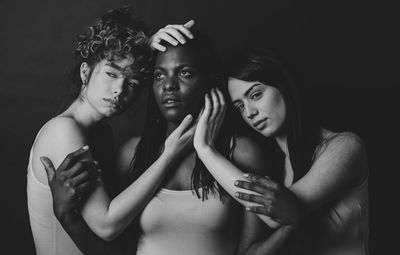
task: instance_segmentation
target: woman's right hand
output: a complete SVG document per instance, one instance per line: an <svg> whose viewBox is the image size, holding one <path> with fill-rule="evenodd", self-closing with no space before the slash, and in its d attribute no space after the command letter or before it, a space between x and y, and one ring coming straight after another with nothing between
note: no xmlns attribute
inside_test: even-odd
<svg viewBox="0 0 400 255"><path fill-rule="evenodd" d="M97 167L96 162L90 161L80 161L79 159L89 148L85 146L81 148L67 155L67 156L56 170L51 160L46 157L41 157L40 159L45 168L48 179L49 186L53 197L53 209L56 217L59 219L68 213L74 211L80 207L96 184L100 181L100 171Z"/></svg>
<svg viewBox="0 0 400 255"><path fill-rule="evenodd" d="M194 25L194 20L191 20L186 23L182 25L168 25L161 29L157 31L154 35L150 37L149 44L153 50L157 50L163 52L166 50L166 47L162 45L162 41L165 41L174 46L176 46L180 43L181 44L186 44L186 38L193 39L193 35L190 30Z"/></svg>
<svg viewBox="0 0 400 255"><path fill-rule="evenodd" d="M169 135L164 144L164 154L171 156L180 156L186 152L193 147L193 138L195 130L196 125L191 126L193 119L192 115L189 114L184 118L179 126Z"/></svg>

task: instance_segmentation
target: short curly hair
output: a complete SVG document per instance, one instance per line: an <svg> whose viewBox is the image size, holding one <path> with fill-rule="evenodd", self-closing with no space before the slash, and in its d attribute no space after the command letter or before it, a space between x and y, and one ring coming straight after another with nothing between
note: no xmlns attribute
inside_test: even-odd
<svg viewBox="0 0 400 255"><path fill-rule="evenodd" d="M116 57L132 57L134 62L130 67L140 75L140 85L135 94L138 94L151 74L151 66L152 52L148 44L149 36L149 30L143 22L132 15L131 7L127 6L122 8L109 10L93 25L88 27L85 31L77 36L77 46L74 52L75 63L70 74L73 85L71 90L70 97L64 105L63 109L69 106L80 94L82 83L80 76L80 65L85 62L92 67L105 58L108 61L114 61Z"/></svg>

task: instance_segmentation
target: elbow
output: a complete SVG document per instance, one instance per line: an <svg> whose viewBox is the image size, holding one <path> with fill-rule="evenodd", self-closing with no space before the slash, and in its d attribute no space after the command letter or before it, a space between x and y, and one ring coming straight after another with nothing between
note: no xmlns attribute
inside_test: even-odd
<svg viewBox="0 0 400 255"><path fill-rule="evenodd" d="M117 238L121 231L118 229L112 226L102 226L102 227L95 230L94 230L97 235L102 239L109 242L112 241Z"/></svg>

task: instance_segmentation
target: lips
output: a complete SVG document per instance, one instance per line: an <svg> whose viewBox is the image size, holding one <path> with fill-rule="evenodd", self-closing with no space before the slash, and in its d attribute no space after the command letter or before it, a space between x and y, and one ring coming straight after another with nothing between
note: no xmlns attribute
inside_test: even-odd
<svg viewBox="0 0 400 255"><path fill-rule="evenodd" d="M161 102L165 107L174 107L181 104L182 102L181 98L178 96L173 94L163 95Z"/></svg>
<svg viewBox="0 0 400 255"><path fill-rule="evenodd" d="M259 120L253 123L253 126L258 129L262 129L263 128L266 121L266 119L261 119L263 120Z"/></svg>
<svg viewBox="0 0 400 255"><path fill-rule="evenodd" d="M120 103L118 99L107 98L103 98L103 100L109 103L109 105L110 103L112 107L118 109L122 108L122 104Z"/></svg>

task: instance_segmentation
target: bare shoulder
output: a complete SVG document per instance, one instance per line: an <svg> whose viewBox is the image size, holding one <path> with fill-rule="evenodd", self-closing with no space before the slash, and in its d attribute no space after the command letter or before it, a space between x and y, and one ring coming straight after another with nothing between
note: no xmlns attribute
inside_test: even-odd
<svg viewBox="0 0 400 255"><path fill-rule="evenodd" d="M347 174L354 177L355 183L362 183L368 176L367 156L365 144L360 136L352 132L345 132L335 133L327 130L323 130L323 139L321 144L316 152L314 164L320 165L329 164L336 165L336 169L344 168L347 169Z"/></svg>
<svg viewBox="0 0 400 255"><path fill-rule="evenodd" d="M322 132L322 141L318 151L316 153L317 157L321 155L326 153L331 154L331 153L336 154L336 153L341 154L366 154L365 144L360 136L352 132L344 132L336 133L324 129Z"/></svg>
<svg viewBox="0 0 400 255"><path fill-rule="evenodd" d="M116 160L117 171L119 175L125 175L128 171L135 152L137 146L140 140L140 137L132 137L125 142L117 149Z"/></svg>
<svg viewBox="0 0 400 255"><path fill-rule="evenodd" d="M47 177L44 169L39 159L41 156L45 156L51 159L55 167L57 168L67 154L87 144L87 138L83 130L73 118L67 117L55 117L46 123L42 128L33 147L32 162L35 175L41 183L47 183Z"/></svg>
<svg viewBox="0 0 400 255"><path fill-rule="evenodd" d="M269 163L268 156L265 148L259 143L248 137L240 136L236 138L235 143L236 144L233 153L233 160L235 164L241 169L246 172L250 172L263 175L267 174L267 170Z"/></svg>

